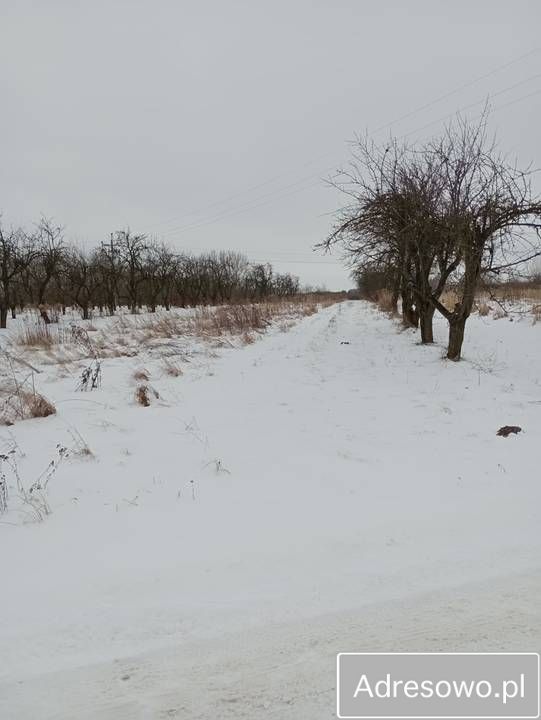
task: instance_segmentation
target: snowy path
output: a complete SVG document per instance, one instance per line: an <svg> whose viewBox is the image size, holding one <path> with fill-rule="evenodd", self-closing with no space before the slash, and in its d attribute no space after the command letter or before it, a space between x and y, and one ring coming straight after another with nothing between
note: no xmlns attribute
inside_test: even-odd
<svg viewBox="0 0 541 720"><path fill-rule="evenodd" d="M54 479L50 497L54 512L45 524L21 527L1 526L2 544L10 548L0 609L2 664L0 679L0 718L45 718L333 718L334 655L338 650L421 649L537 650L541 647L540 562L538 439L541 428L541 390L535 364L540 352L539 327L484 324L481 318L468 350L476 362L442 363L440 347L416 347L411 333L398 333L390 321L364 304L351 302L329 308L285 333L273 334L244 349L230 351L159 389L169 404L145 409L127 406L128 387L126 361L104 371L104 386L94 404L75 398L67 384L58 384L56 402L62 410L56 418L19 424L13 429L21 449L36 448L44 458L71 425L83 433L97 460L69 462ZM501 424L522 424L524 434L504 440L494 434ZM501 345L501 334L514 332L512 345Z"/></svg>

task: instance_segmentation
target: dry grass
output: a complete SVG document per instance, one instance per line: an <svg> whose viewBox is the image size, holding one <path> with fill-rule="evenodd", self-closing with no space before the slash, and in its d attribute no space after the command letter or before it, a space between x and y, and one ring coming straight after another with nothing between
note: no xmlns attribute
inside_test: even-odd
<svg viewBox="0 0 541 720"><path fill-rule="evenodd" d="M171 377L178 377L183 375L183 372L179 365L166 358L163 363L164 370L165 374Z"/></svg>
<svg viewBox="0 0 541 720"><path fill-rule="evenodd" d="M295 324L294 321L290 320L285 320L280 322L279 326L279 330L284 333L289 331Z"/></svg>
<svg viewBox="0 0 541 720"><path fill-rule="evenodd" d="M310 316L314 314L318 311L318 307L316 303L309 303L302 306L301 307L301 315L304 317Z"/></svg>
<svg viewBox="0 0 541 720"><path fill-rule="evenodd" d="M537 322L541 322L541 304L537 305L532 306L533 322L535 325Z"/></svg>
<svg viewBox="0 0 541 720"><path fill-rule="evenodd" d="M325 293L305 295L286 299L274 298L258 303L238 303L216 306L202 306L178 313L173 310L169 312L152 314L145 317L133 317L121 316L117 318L106 332L101 332L96 343L105 357L137 354L141 346L148 346L164 340L176 340L183 337L195 336L201 339L216 338L229 335L242 337L246 334L261 333L274 321L287 321L311 315L321 309L344 299L342 294Z"/></svg>
<svg viewBox="0 0 541 720"><path fill-rule="evenodd" d="M157 399L159 398L159 394L155 389L148 385L144 384L140 384L136 389L135 394L135 399L138 404L144 407L149 407L151 403L151 396Z"/></svg>
<svg viewBox="0 0 541 720"><path fill-rule="evenodd" d="M376 303L380 310L390 313L394 311L393 296L391 291L387 289L382 289L377 291L376 296Z"/></svg>
<svg viewBox="0 0 541 720"><path fill-rule="evenodd" d="M136 402L140 405L144 407L150 406L150 402L149 389L147 385L141 384L136 388L135 395Z"/></svg>
<svg viewBox="0 0 541 720"><path fill-rule="evenodd" d="M478 314L481 316L488 316L491 310L491 308L486 302L482 302L478 304Z"/></svg>
<svg viewBox="0 0 541 720"><path fill-rule="evenodd" d="M150 373L145 369L137 369L133 374L133 379L139 382L143 381L148 382L150 379Z"/></svg>
<svg viewBox="0 0 541 720"><path fill-rule="evenodd" d="M523 282L525 283L511 282L513 283L503 283L499 285L491 286L485 290L480 292L480 296L489 293L499 300L515 302L524 301L532 301L536 303L541 302L541 287L536 283Z"/></svg>
<svg viewBox="0 0 541 720"><path fill-rule="evenodd" d="M226 345L231 345L236 336L241 343L250 344L273 323L286 330L298 320L344 299L346 295L338 293L314 293L290 298L272 298L264 302L254 303L236 303L218 306L200 306L196 308L174 310L141 316L121 315L115 318L105 327L101 327L93 337L87 354L93 356L97 353L103 359L122 357L136 357L143 350L168 344L174 347L175 355L182 352L178 340L191 338L214 343L220 340ZM40 321L26 327L20 341L29 347L40 346L49 349L58 342L62 346L69 344L78 347L77 338L70 336L67 328L51 328ZM179 367L165 368L165 373L177 378L182 372ZM148 382L147 372L143 367L144 376L133 375L135 382Z"/></svg>
<svg viewBox="0 0 541 720"><path fill-rule="evenodd" d="M253 344L256 340L255 336L252 333L246 332L242 335L242 343L245 345Z"/></svg>
<svg viewBox="0 0 541 720"><path fill-rule="evenodd" d="M449 311L453 311L455 309L455 305L459 302L460 298L454 289L448 289L441 294L440 301Z"/></svg>
<svg viewBox="0 0 541 720"><path fill-rule="evenodd" d="M23 388L20 384L11 379L3 378L0 387L0 425L13 425L15 421L33 418L47 417L56 413L56 408L49 400L39 393L28 389Z"/></svg>
<svg viewBox="0 0 541 720"><path fill-rule="evenodd" d="M15 343L21 346L36 348L50 349L54 346L59 344L60 340L58 333L50 329L48 325L41 320L33 322L26 322L15 338Z"/></svg>
<svg viewBox="0 0 541 720"><path fill-rule="evenodd" d="M198 308L189 322L191 333L202 337L228 335L237 335L244 337L247 333L251 335L263 332L275 321L285 321L312 315L323 306L315 300L314 296L310 295L301 300L275 300L262 303L225 305L214 308L210 307ZM325 297L325 307L334 304L335 300Z"/></svg>
<svg viewBox="0 0 541 720"><path fill-rule="evenodd" d="M33 394L28 394L29 396L26 400L27 409L29 417L34 418L43 417L47 417L56 413L56 408L52 403L43 396L38 393Z"/></svg>
<svg viewBox="0 0 541 720"><path fill-rule="evenodd" d="M217 336L224 334L243 334L248 331L262 331L271 323L275 310L279 315L278 305L263 304L243 305L220 306L215 308L202 307L197 309L194 317L191 322L192 330L198 335L206 336L210 335Z"/></svg>
<svg viewBox="0 0 541 720"><path fill-rule="evenodd" d="M184 334L186 326L186 318L181 317L173 312L169 312L166 314L156 315L152 315L146 318L136 319L134 323L135 328L146 331L147 338L160 338L171 339Z"/></svg>

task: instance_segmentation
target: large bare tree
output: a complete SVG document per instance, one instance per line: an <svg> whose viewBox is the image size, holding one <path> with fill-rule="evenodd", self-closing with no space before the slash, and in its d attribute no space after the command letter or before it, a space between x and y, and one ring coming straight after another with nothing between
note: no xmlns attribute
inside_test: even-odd
<svg viewBox="0 0 541 720"><path fill-rule="evenodd" d="M445 192L442 213L446 235L455 255L450 267L457 276L455 287L458 299L453 309L448 309L434 294L431 301L449 322L449 339L447 357L452 360L460 360L466 323L473 306L481 275L518 266L541 254L540 232L541 228L541 196L533 190L531 170L521 170L511 163L500 153L494 140L488 137L485 114L478 123L473 124L460 120L448 128L441 139L431 144L427 151L439 159L443 172ZM445 271L441 277L447 280Z"/></svg>
<svg viewBox="0 0 541 720"><path fill-rule="evenodd" d="M432 320L436 308L449 321L448 359L460 360L466 322L472 309L481 275L518 265L540 254L541 200L532 189L531 174L508 163L486 134L486 110L477 123L459 120L448 127L441 138L420 147L407 147L395 141L378 146L363 139L357 141L350 166L332 182L350 198L348 204L339 212L336 225L327 240L319 246L327 249L339 244L356 276L375 271L388 277L395 303L400 295L402 314L407 325L420 325L422 342L433 342ZM455 307L449 310L441 300L442 293L452 280L459 297Z"/></svg>

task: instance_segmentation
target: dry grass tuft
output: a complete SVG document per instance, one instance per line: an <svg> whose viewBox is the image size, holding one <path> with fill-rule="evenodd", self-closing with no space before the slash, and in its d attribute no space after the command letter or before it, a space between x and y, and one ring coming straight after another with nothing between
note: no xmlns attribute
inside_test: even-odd
<svg viewBox="0 0 541 720"><path fill-rule="evenodd" d="M165 374L171 377L178 377L183 375L182 369L175 363L171 361L166 359L163 364Z"/></svg>
<svg viewBox="0 0 541 720"><path fill-rule="evenodd" d="M159 393L153 388L145 384L140 384L136 389L135 396L136 402L140 405L144 407L149 407L151 403L151 395L157 399L159 398Z"/></svg>
<svg viewBox="0 0 541 720"><path fill-rule="evenodd" d="M537 322L541 322L541 304L537 305L532 306L533 322L535 325Z"/></svg>
<svg viewBox="0 0 541 720"><path fill-rule="evenodd" d="M51 402L39 393L22 388L20 384L11 380L6 378L2 382L0 386L0 425L13 425L16 421L34 418L47 417L56 413L56 409L52 402Z"/></svg>
<svg viewBox="0 0 541 720"><path fill-rule="evenodd" d="M16 344L27 347L50 349L55 345L59 344L59 335L50 329L51 328L40 319L33 323L25 323L23 327L15 338Z"/></svg>
<svg viewBox="0 0 541 720"><path fill-rule="evenodd" d="M144 407L150 406L150 401L149 390L147 385L142 384L137 387L135 394L136 402L140 405Z"/></svg>
<svg viewBox="0 0 541 720"><path fill-rule="evenodd" d="M376 303L380 310L384 312L390 313L394 311L393 296L391 291L387 289L382 289L377 291L376 296Z"/></svg>
<svg viewBox="0 0 541 720"><path fill-rule="evenodd" d="M242 336L242 343L245 345L249 345L254 343L256 339L254 335L248 332L245 332Z"/></svg>
<svg viewBox="0 0 541 720"><path fill-rule="evenodd" d="M27 398L26 402L28 410L29 417L34 418L43 417L47 417L56 413L56 409L54 405L42 395L36 393Z"/></svg>
<svg viewBox="0 0 541 720"><path fill-rule="evenodd" d="M140 370L136 370L133 374L133 379L139 382L143 381L148 382L150 378L150 373L145 369L138 369Z"/></svg>
<svg viewBox="0 0 541 720"><path fill-rule="evenodd" d="M491 310L491 307L485 302L481 302L478 306L478 314L481 316L488 316Z"/></svg>

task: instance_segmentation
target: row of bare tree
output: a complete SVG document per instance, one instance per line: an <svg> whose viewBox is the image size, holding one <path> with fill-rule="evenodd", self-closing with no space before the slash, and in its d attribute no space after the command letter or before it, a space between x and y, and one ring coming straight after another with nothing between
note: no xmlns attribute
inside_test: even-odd
<svg viewBox="0 0 541 720"><path fill-rule="evenodd" d="M66 241L62 228L43 217L30 233L22 228L4 229L0 223L0 327L5 329L9 310L15 318L17 309L41 305L78 306L84 319L90 318L94 308L113 314L120 305L128 305L134 314L144 306L153 312L159 304L169 310L171 306L190 306L247 300L256 301L269 296L291 296L299 291L298 277L276 273L270 264L251 264L244 255L230 251L212 252L195 256L176 252L165 244L150 240L146 236L123 231L112 234L109 241L90 251L78 248Z"/></svg>
<svg viewBox="0 0 541 720"><path fill-rule="evenodd" d="M466 322L472 310L479 282L484 277L508 273L541 254L541 197L532 187L533 170L520 170L503 156L487 133L487 113L476 123L458 120L447 128L441 137L421 146L409 146L394 140L379 146L364 139L357 140L350 165L333 184L349 197L348 205L341 210L332 233L322 245L326 250L337 244L341 247L356 279L364 282L379 276L391 292L393 310L400 308L405 323L420 328L422 343L433 343L433 318L436 310L445 317L449 326L447 358L460 360ZM441 302L442 294L451 284L457 295L456 305L451 310Z"/></svg>

